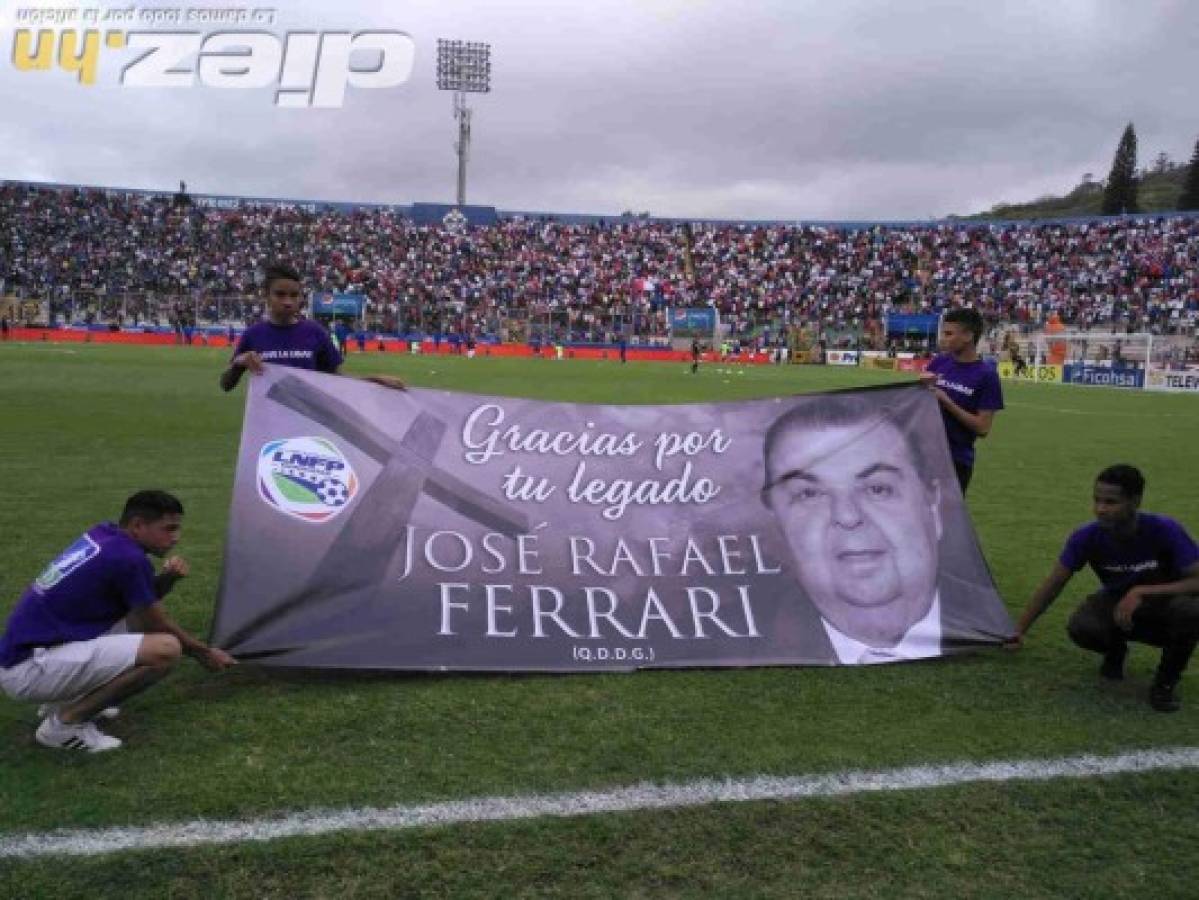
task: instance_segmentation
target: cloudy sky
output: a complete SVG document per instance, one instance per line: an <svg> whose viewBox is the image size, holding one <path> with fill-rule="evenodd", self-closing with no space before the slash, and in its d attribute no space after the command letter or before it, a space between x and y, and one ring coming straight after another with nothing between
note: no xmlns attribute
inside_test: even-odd
<svg viewBox="0 0 1199 900"><path fill-rule="evenodd" d="M121 71L138 56L131 48L99 49L95 85L81 85L73 71L18 69L13 42L34 9L65 8L79 14L66 28L83 30L85 10L129 10L131 4L0 1L0 178L166 189L185 179L193 193L401 203L453 200L456 174L451 94L436 90L436 39L484 40L492 45L492 93L475 96L468 201L513 210L614 213L630 208L664 216L764 219L919 219L972 212L1070 189L1088 172L1105 177L1123 126L1135 122L1143 166L1162 151L1185 162L1198 139L1199 4L1185 0L1085 0L968 2L755 0L329 0L134 4L133 23L99 22L104 31L149 32L145 17L153 10L275 10L272 32L397 31L409 35L416 54L409 79L394 88L348 87L340 109L287 109L276 106L273 86L231 90L202 84L158 89L121 84ZM158 30L193 33L197 42L247 27L184 22ZM357 55L353 65L370 65L378 54ZM180 65L196 69L195 53Z"/></svg>

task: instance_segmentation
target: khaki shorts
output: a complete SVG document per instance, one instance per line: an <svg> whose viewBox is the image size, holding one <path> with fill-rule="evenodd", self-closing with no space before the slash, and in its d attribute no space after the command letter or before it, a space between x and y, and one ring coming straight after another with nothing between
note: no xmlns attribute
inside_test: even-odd
<svg viewBox="0 0 1199 900"><path fill-rule="evenodd" d="M36 648L30 658L14 666L0 669L0 688L13 699L35 702L68 702L88 694L135 666L143 634L105 634L90 641L72 642L47 648Z"/></svg>

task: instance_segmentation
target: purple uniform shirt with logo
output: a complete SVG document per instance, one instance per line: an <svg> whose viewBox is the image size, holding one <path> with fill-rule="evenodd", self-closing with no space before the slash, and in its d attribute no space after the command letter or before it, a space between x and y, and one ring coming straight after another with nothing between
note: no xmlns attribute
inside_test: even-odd
<svg viewBox="0 0 1199 900"><path fill-rule="evenodd" d="M342 365L342 356L333 343L329 335L319 324L307 319L302 319L291 325L281 326L264 321L253 324L244 332L234 352L234 356L246 351L258 352L266 363L333 374Z"/></svg>
<svg viewBox="0 0 1199 900"><path fill-rule="evenodd" d="M938 374L937 384L958 406L972 414L982 411L996 411L1004 408L1001 386L997 372L991 363L982 359L968 363L959 363L951 354L940 354L931 361L926 371ZM941 410L953 462L973 467L975 456L973 445L977 436L946 411Z"/></svg>
<svg viewBox="0 0 1199 900"><path fill-rule="evenodd" d="M1124 539L1093 522L1074 531L1068 539L1059 559L1062 565L1074 573L1089 563L1099 578L1106 593L1121 596L1136 585L1169 583L1183 578L1183 571L1199 560L1199 548L1181 524L1168 517L1150 513L1138 513L1134 535Z"/></svg>
<svg viewBox="0 0 1199 900"><path fill-rule="evenodd" d="M7 668L22 662L31 655L34 648L90 640L106 633L134 608L150 605L158 600L154 587L154 572L144 550L114 523L102 523L91 528L55 559L27 589L10 615L5 632L0 639L0 667Z"/></svg>

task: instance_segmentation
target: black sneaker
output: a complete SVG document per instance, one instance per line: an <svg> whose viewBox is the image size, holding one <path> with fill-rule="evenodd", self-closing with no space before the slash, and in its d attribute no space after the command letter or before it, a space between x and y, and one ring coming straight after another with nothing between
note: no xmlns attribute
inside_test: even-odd
<svg viewBox="0 0 1199 900"><path fill-rule="evenodd" d="M1150 688L1149 701L1152 708L1160 712L1174 712L1180 710L1181 702L1177 692L1177 682L1167 682L1155 680Z"/></svg>
<svg viewBox="0 0 1199 900"><path fill-rule="evenodd" d="M1107 680L1118 681L1124 679L1124 664L1127 653L1127 647L1125 646L1104 655L1099 672L1100 676Z"/></svg>

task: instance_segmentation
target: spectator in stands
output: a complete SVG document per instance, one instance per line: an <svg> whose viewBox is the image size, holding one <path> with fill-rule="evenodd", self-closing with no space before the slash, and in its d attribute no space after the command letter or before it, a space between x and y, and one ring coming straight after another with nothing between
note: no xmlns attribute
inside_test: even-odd
<svg viewBox="0 0 1199 900"><path fill-rule="evenodd" d="M1059 223L972 223L855 227L719 224L687 226L651 221L575 224L513 218L462 232L414 224L394 210L371 208L346 212L304 204L240 201L235 208L173 204L169 195L0 184L0 278L20 295L48 301L55 318L89 304L100 321L111 321L124 304L130 317L151 319L176 297L197 298L201 322L252 318L256 270L264 258L305 258L313 290L361 290L381 317L433 323L443 309L461 309L468 320L497 311L525 318L532 309L571 314L587 332L611 328L617 308L646 337L667 334L667 307L713 305L736 339L750 339L763 324L809 322L842 331L857 323L871 335L890 310L933 311L972 305L989 321L1034 325L1055 313L1072 329L1111 328L1192 334L1199 319L1199 217L1180 216Z"/></svg>

